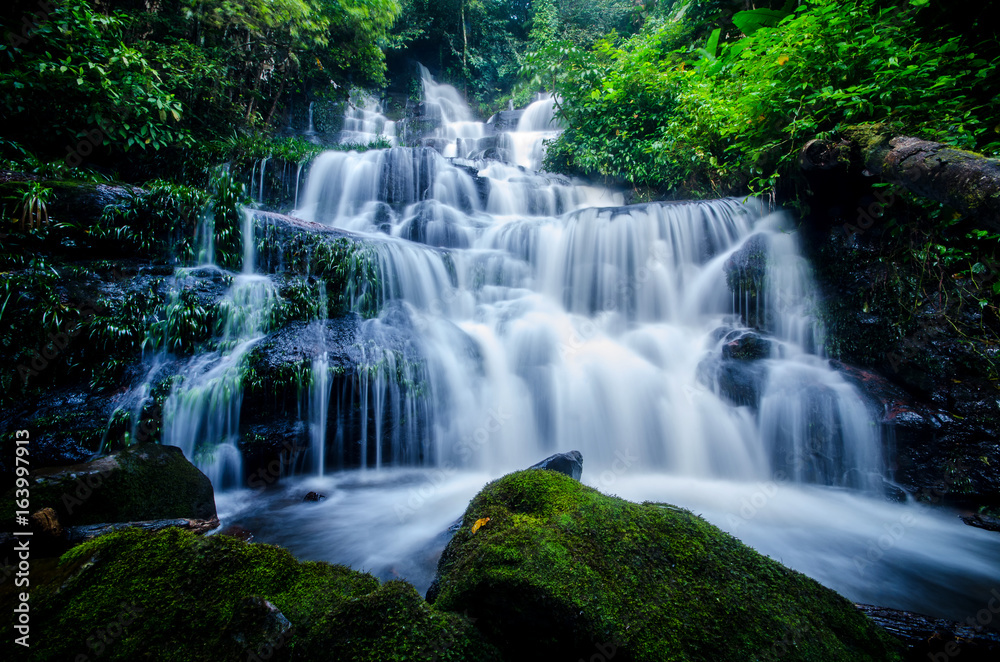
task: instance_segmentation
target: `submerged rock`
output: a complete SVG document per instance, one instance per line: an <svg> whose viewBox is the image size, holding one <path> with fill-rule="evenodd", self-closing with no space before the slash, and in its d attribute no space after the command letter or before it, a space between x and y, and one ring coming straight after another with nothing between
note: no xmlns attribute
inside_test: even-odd
<svg viewBox="0 0 1000 662"><path fill-rule="evenodd" d="M34 471L35 482L31 496L32 508L52 508L62 527L179 518L210 520L216 516L213 488L208 478L186 459L179 448L154 444L143 444L82 464ZM14 520L14 500L12 491L5 499L3 509L4 522L11 527Z"/></svg>
<svg viewBox="0 0 1000 662"><path fill-rule="evenodd" d="M573 450L567 453L557 453L528 468L531 469L545 469L564 474L578 481L581 480L583 459L580 451Z"/></svg>
<svg viewBox="0 0 1000 662"><path fill-rule="evenodd" d="M923 662L927 660L954 660L958 662L994 662L1000 658L1000 633L989 631L978 625L974 626L904 611L871 605L859 604L861 611L907 646L906 661ZM1000 590L997 594L1000 600Z"/></svg>
<svg viewBox="0 0 1000 662"><path fill-rule="evenodd" d="M439 609L466 613L477 619L477 628L509 658L519 660L527 649L535 659L574 661L600 655L617 660L739 660L762 659L805 660L900 660L898 646L850 602L811 579L761 555L690 512L664 504L638 504L605 495L570 478L549 472L525 471L506 476L486 486L468 507L462 525L441 557L437 590L427 598ZM490 519L473 534L471 524Z"/></svg>
<svg viewBox="0 0 1000 662"><path fill-rule="evenodd" d="M86 525L71 527L66 531L66 542L72 545L88 541L113 532L131 528L152 532L172 528L187 530L199 535L203 535L219 527L220 523L217 517L207 520L202 520L181 518L141 521L122 522L106 524Z"/></svg>

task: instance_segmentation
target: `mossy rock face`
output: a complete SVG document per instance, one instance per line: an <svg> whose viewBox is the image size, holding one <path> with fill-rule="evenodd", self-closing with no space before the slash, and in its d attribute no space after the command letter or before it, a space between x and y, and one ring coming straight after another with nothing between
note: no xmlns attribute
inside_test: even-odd
<svg viewBox="0 0 1000 662"><path fill-rule="evenodd" d="M467 613L477 619L477 627L512 660L531 650L531 659L576 660L603 654L607 659L644 661L687 660L895 660L898 645L844 598L807 577L761 555L695 515L672 506L650 503L637 504L605 495L558 473L534 470L511 474L486 486L467 508L462 525L441 557L437 585L428 596L436 608Z"/></svg>
<svg viewBox="0 0 1000 662"><path fill-rule="evenodd" d="M209 519L216 515L213 488L208 478L186 459L179 448L154 444L141 444L84 464L35 471L31 498L32 511L48 507L55 511L62 526L178 518ZM11 510L5 522L13 522L14 495L11 491L5 498L4 510Z"/></svg>
<svg viewBox="0 0 1000 662"><path fill-rule="evenodd" d="M410 585L400 581L381 584L372 576L342 566L316 562L299 562L286 550L269 545L249 544L224 535L203 538L176 528L151 534L133 529L107 535L75 548L62 557L60 564L33 575L31 646L16 658L34 661L87 659L200 661L245 660L497 660L495 649L484 643L469 619L459 615L440 613L424 602ZM10 602L9 593L0 602Z"/></svg>

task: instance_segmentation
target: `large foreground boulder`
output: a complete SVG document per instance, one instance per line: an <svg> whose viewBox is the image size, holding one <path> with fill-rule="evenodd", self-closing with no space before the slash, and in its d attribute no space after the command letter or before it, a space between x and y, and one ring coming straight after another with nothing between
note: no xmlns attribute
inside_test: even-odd
<svg viewBox="0 0 1000 662"><path fill-rule="evenodd" d="M214 493L210 480L186 459L179 448L154 444L140 444L87 463L35 471L30 503L32 511L51 507L63 527L93 524L184 518L210 520L216 516ZM13 523L15 503L11 492L4 500L3 522Z"/></svg>
<svg viewBox="0 0 1000 662"><path fill-rule="evenodd" d="M393 660L499 660L494 648L483 641L468 617L438 612L425 603L410 584L397 580L381 584L372 575L325 563L299 562L286 550L272 546L247 543L225 535L202 537L175 528L153 533L128 528L74 548L55 567L35 568L32 574L30 648L19 650L15 659L30 661L171 659L180 661L265 660L341 660L383 662ZM10 594L0 593L0 602L8 619L13 614Z"/></svg>
<svg viewBox="0 0 1000 662"><path fill-rule="evenodd" d="M467 508L462 524L440 559L438 585L428 597L438 609L470 614L484 635L509 659L535 659L575 661L600 656L617 661L710 660L899 660L898 645L847 600L813 580L763 556L690 512L664 504L637 504L603 494L564 475L546 471L522 471L488 484Z"/></svg>

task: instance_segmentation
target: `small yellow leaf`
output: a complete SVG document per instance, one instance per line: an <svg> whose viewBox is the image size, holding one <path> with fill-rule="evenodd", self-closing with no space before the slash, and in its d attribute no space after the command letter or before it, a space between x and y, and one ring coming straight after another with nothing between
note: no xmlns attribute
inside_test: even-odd
<svg viewBox="0 0 1000 662"><path fill-rule="evenodd" d="M479 519L475 522L471 528L471 533L474 534L485 524L490 521L490 518L486 517L488 518L483 518Z"/></svg>
<svg viewBox="0 0 1000 662"><path fill-rule="evenodd" d="M788 62L790 58L787 54L783 54L781 55L780 55L777 61L778 65L781 66Z"/></svg>

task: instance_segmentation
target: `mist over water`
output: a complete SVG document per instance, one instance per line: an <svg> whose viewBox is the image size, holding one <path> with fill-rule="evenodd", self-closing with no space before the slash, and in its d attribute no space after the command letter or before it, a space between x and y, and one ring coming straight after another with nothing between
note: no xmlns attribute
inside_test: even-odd
<svg viewBox="0 0 1000 662"><path fill-rule="evenodd" d="M523 113L519 127L492 140L455 89L438 83L424 70L425 113L440 123L422 146L321 154L312 165L294 216L359 234L372 248L384 310L363 326L371 369L362 371L358 405L366 414L360 435L344 437L346 410L327 378L316 378L303 399L310 437L308 473L265 490L220 491L218 497L222 519L246 525L260 541L281 544L303 558L344 563L388 578L402 576L425 591L446 538L442 534L486 481L566 450L582 451L585 483L629 499L665 501L689 508L747 543L856 600L964 619L985 605L991 588L1000 586L1000 543L943 512L884 500L887 461L876 412L823 357L824 329L815 314L818 293L789 218L750 199L624 206L622 193L538 171L546 140L558 134L552 99L539 99ZM218 392L219 378L260 335L251 318L231 331L235 350L195 361L185 385L169 398L165 440L172 439L223 488L228 454L198 452L205 448L228 449L239 415L239 392ZM263 310L273 295L250 274L239 275L229 295ZM391 328L405 332L419 357L403 359L373 342ZM387 130L388 124L353 106L350 131ZM328 495L320 503L301 503L308 490ZM313 357L313 368L326 376L327 356ZM361 467L343 471L348 453Z"/></svg>

